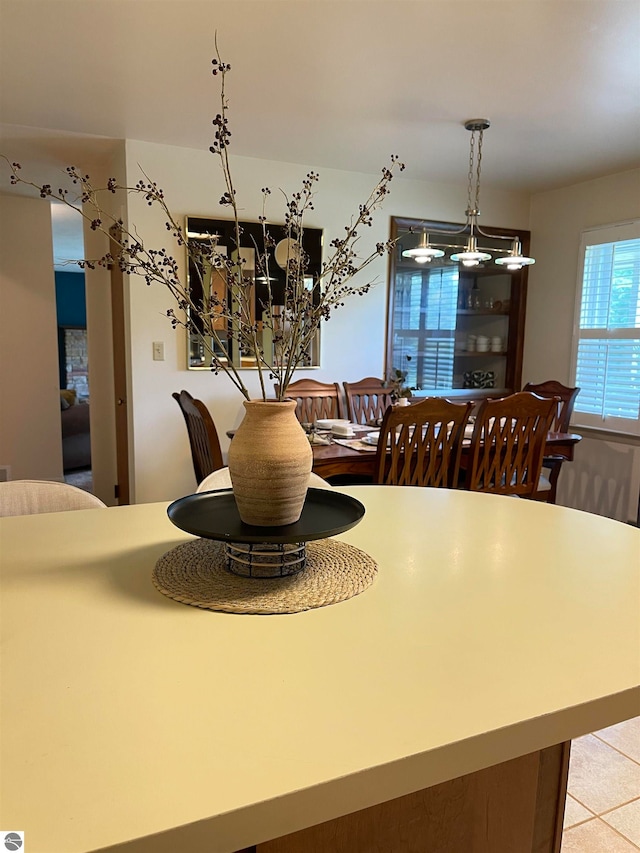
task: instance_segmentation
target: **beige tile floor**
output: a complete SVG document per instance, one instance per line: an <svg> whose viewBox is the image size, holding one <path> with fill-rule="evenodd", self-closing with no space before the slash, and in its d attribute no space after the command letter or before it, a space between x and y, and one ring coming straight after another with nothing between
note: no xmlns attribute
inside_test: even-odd
<svg viewBox="0 0 640 853"><path fill-rule="evenodd" d="M578 739L572 742L562 847L560 853L636 853L640 848L640 716Z"/></svg>

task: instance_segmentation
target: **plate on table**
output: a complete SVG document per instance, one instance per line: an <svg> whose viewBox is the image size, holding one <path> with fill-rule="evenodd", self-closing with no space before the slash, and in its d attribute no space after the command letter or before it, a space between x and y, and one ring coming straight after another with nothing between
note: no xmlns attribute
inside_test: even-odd
<svg viewBox="0 0 640 853"><path fill-rule="evenodd" d="M363 442L370 445L377 446L380 434L378 430L377 432L371 432L364 436L362 439Z"/></svg>
<svg viewBox="0 0 640 853"><path fill-rule="evenodd" d="M380 431L376 431L369 433L361 439L362 442L373 446L377 446L379 441ZM391 446L391 435L387 435L387 447ZM401 427L396 427L396 434L399 434L401 431ZM413 431L413 427L411 427L408 434L412 435Z"/></svg>
<svg viewBox="0 0 640 853"><path fill-rule="evenodd" d="M347 419L316 419L315 424L316 428L322 430L331 430L336 426L340 427L344 427L346 430L349 426L351 422Z"/></svg>

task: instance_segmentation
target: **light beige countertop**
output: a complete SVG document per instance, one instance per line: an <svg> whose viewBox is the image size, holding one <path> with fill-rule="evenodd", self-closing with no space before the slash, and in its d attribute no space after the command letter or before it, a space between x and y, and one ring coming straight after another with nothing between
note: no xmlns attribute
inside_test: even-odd
<svg viewBox="0 0 640 853"><path fill-rule="evenodd" d="M151 581L152 566L163 553L190 538L168 522L165 503L0 519L0 558L2 570L2 789L0 827L25 831L26 853L76 853L119 845L129 851L234 851L584 734L640 714L640 530L593 515L545 504L460 491L385 487L342 488L368 508L362 523L339 537L369 553L379 564L379 575L370 589L346 602L294 615L253 616L216 613L180 604L157 593Z"/></svg>

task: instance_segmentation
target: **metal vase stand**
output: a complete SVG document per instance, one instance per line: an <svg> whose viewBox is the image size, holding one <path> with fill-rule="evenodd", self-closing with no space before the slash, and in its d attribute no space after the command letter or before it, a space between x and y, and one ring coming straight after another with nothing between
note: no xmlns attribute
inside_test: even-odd
<svg viewBox="0 0 640 853"><path fill-rule="evenodd" d="M295 543L226 543L226 567L228 571L239 576L251 578L270 579L295 575L303 570L306 566L306 546L305 542Z"/></svg>
<svg viewBox="0 0 640 853"><path fill-rule="evenodd" d="M290 577L304 570L306 566L306 542L328 538L354 527L364 516L365 508L359 501L337 491L311 488L308 492L300 519L295 523L279 527L261 527L244 524L239 517L232 489L198 493L177 500L168 507L168 515L173 524L183 530L196 536L226 542L226 569L235 575L255 579L270 579Z"/></svg>

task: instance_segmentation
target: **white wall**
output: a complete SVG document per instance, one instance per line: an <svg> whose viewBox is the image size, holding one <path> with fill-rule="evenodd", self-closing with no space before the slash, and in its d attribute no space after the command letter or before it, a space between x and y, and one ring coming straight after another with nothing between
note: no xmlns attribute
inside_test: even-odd
<svg viewBox="0 0 640 853"><path fill-rule="evenodd" d="M15 403L1 407L0 436L0 465L11 464L11 478L25 477L63 480L58 369L57 328L50 200L6 193L0 196L1 231L2 319L0 373L4 399ZM87 275L87 309L89 376L91 396L91 440L94 493L108 504L115 504L116 464L114 418L113 370L109 272L102 270ZM96 186L112 174L124 179L124 141L119 155L97 167L95 161L79 165L83 172L89 171ZM84 257L99 258L108 249L108 240L86 226ZM36 163L28 177L37 183L43 180ZM118 208L115 215L123 215L127 211ZM30 165L25 162L25 175Z"/></svg>
<svg viewBox="0 0 640 853"><path fill-rule="evenodd" d="M571 346L581 231L588 228L640 217L640 168L533 196L531 202L532 253L537 262L529 269L527 312L527 331L524 350L523 381L542 381L552 377L564 382L569 382L571 371Z"/></svg>
<svg viewBox="0 0 640 853"><path fill-rule="evenodd" d="M222 438L223 450L229 445L224 432L238 425L243 413L241 396L225 376L214 376L206 371L186 371L186 340L183 331L173 332L164 313L173 305L171 296L160 287L147 287L142 281L132 280L130 293L132 386L130 395L135 475L135 502L172 499L194 491L195 484L184 421L170 393L185 388L208 404ZM382 258L368 270L379 283L367 296L353 299L322 328L321 369L299 372L322 381L350 381L369 375L382 375L384 358L387 261ZM218 159L209 153L127 140L127 173L130 184L140 177L139 166L162 187L173 214L181 218L190 215L226 218L218 202L224 188ZM466 203L466 187L412 181L409 168L402 178L393 178L390 196L362 241L368 247L388 238L390 215L461 221ZM320 175L314 210L306 221L307 226L324 228L325 254L331 239L340 235L360 203L365 202L378 177L318 168ZM281 222L283 206L277 189L295 192L310 167L245 158L232 158L232 169L242 215L252 221L261 213L261 187L272 187L270 219ZM529 227L529 200L526 194L487 191L483 199L482 224L525 229ZM164 219L140 198L130 198L128 210L129 224L136 227L150 246L160 247L168 245ZM165 342L165 362L152 361L152 341ZM258 393L257 376L248 370L247 381L251 394ZM176 249L178 258L184 263L184 252Z"/></svg>
<svg viewBox="0 0 640 853"><path fill-rule="evenodd" d="M523 373L523 382L538 382L554 378L568 385L571 380L571 350L581 233L583 229L640 217L640 168L533 196L531 207L532 254L537 260L529 272L529 279ZM564 466L559 482L558 503L626 521L636 518L638 499L640 448L627 443L613 442L592 437L578 445L575 462Z"/></svg>
<svg viewBox="0 0 640 853"><path fill-rule="evenodd" d="M10 465L12 479L63 479L56 311L50 204L39 200L0 193L0 316L3 320L0 341L0 465Z"/></svg>

